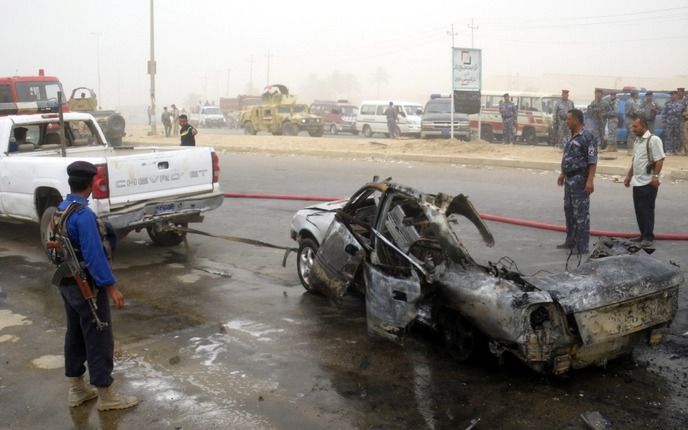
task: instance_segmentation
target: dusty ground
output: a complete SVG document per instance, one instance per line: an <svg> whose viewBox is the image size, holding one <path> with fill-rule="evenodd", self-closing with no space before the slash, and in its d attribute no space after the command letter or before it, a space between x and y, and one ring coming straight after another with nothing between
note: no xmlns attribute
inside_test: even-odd
<svg viewBox="0 0 688 430"><path fill-rule="evenodd" d="M274 136L267 134L261 134L254 136L239 134L241 131L231 131L224 129L201 129L197 138L197 144L232 152L309 155L324 157L342 157L356 159L371 157L386 159L397 159L412 161L491 165L495 166L554 169L559 166L561 159L561 151L548 146L516 145L505 145L478 140L469 142L453 141L446 139L413 139L409 138L389 139L377 135L370 138L359 136L327 136L316 138L307 135L291 136ZM602 174L624 176L631 162L631 157L623 147L616 152L600 152L598 172ZM177 145L179 137L148 136L146 127L131 127L126 142L136 144ZM688 179L688 156L671 156L665 163L664 174L675 179Z"/></svg>

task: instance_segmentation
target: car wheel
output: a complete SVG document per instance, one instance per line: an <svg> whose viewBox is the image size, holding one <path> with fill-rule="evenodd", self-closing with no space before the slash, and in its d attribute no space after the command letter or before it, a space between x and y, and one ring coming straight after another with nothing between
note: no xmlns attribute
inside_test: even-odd
<svg viewBox="0 0 688 430"><path fill-rule="evenodd" d="M446 348L451 357L460 362L464 362L469 361L476 356L476 354L480 348L479 344L481 341L480 333L463 320L460 316L453 312L448 312L443 318L441 324L441 333Z"/></svg>
<svg viewBox="0 0 688 430"><path fill-rule="evenodd" d="M368 138L372 137L373 133L372 134L372 130L369 125L364 125L362 129L362 132L365 137Z"/></svg>
<svg viewBox="0 0 688 430"><path fill-rule="evenodd" d="M352 135L357 136L359 133L359 131L357 130L353 130L352 133Z"/></svg>
<svg viewBox="0 0 688 430"><path fill-rule="evenodd" d="M310 282L311 281L310 276L312 268L318 248L318 244L313 239L305 238L300 241L297 257L297 270L299 278L304 288L310 292L314 292Z"/></svg>
<svg viewBox="0 0 688 430"><path fill-rule="evenodd" d="M178 245L183 242L186 236L186 232L181 232L164 229L163 230L159 224L155 224L152 226L147 227L147 232L150 238L155 245L168 247ZM176 225L182 227L187 227L187 223L180 223Z"/></svg>
<svg viewBox="0 0 688 430"><path fill-rule="evenodd" d="M321 127L317 129L312 131L309 131L309 135L312 137L322 137L324 133L324 129L325 128Z"/></svg>
<svg viewBox="0 0 688 430"><path fill-rule="evenodd" d="M532 145L536 143L536 136L535 129L531 128L532 127L528 127L523 130L522 134L522 138L523 142Z"/></svg>
<svg viewBox="0 0 688 430"><path fill-rule="evenodd" d="M256 135L257 132L254 127L252 123L249 121L244 124L244 134L249 135Z"/></svg>
<svg viewBox="0 0 688 430"><path fill-rule="evenodd" d="M298 133L298 129L294 124L287 122L285 122L282 126L282 134L288 136L296 136Z"/></svg>
<svg viewBox="0 0 688 430"><path fill-rule="evenodd" d="M481 139L486 141L491 142L494 140L494 136L492 128L489 126L482 126L481 129Z"/></svg>
<svg viewBox="0 0 688 430"><path fill-rule="evenodd" d="M339 134L337 128L335 124L332 124L330 127L329 132L330 130L330 134L335 135Z"/></svg>

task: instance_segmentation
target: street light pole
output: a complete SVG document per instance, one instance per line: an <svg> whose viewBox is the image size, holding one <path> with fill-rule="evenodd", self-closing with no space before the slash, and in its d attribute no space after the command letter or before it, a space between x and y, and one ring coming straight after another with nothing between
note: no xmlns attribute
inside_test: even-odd
<svg viewBox="0 0 688 430"><path fill-rule="evenodd" d="M150 76L150 99L151 121L151 135L157 135L156 118L156 106L155 83L156 66L154 44L154 0L150 0L150 58L148 64L148 72Z"/></svg>

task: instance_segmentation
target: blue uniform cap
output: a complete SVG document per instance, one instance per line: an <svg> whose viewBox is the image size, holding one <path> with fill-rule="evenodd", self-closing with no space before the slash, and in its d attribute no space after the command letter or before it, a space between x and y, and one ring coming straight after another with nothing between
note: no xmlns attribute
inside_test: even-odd
<svg viewBox="0 0 688 430"><path fill-rule="evenodd" d="M67 166L67 173L69 177L88 178L92 178L97 174L97 170L95 166L91 163L84 161L76 161Z"/></svg>

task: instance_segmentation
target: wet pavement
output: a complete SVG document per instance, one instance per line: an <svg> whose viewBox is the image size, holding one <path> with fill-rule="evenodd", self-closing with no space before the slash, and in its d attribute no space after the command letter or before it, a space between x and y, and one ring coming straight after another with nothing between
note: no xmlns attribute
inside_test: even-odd
<svg viewBox="0 0 688 430"><path fill-rule="evenodd" d="M145 233L133 233L120 243L114 268L127 301L124 311L113 311L116 348L115 387L141 397L142 403L131 411L98 413L93 402L71 410L65 403L66 384L61 361L64 318L60 294L49 284L51 269L39 247L37 225L0 223L0 286L7 298L0 297L0 428L103 428L107 429L152 428L205 429L209 428L346 429L466 428L472 419L481 418L475 429L583 429L579 414L598 410L619 429L683 429L688 418L688 303L683 285L678 316L663 343L657 348L639 347L631 357L608 363L606 367L575 371L565 378L544 378L515 361L460 364L451 360L434 334L422 329L411 330L403 347L366 335L364 301L351 295L337 308L321 296L306 294L298 282L293 254L282 269L282 252L199 236L190 236L187 247L161 248L152 246ZM562 190L555 186L555 172L376 162L223 154L222 186L225 191L341 195L349 194L375 174L413 185L422 191L466 192L480 211L559 223L563 221ZM229 200L196 228L213 233L247 237L290 246L289 221L301 202ZM475 257L482 262L510 255L524 272L563 270L567 254L552 248L563 240L561 234L489 223L497 242L495 249L484 248L476 232L465 231L462 237ZM618 184L599 177L592 203L592 227L634 231L635 226L630 192ZM685 183L666 183L661 190L657 206L657 232L685 232ZM688 245L678 242L658 242L658 257L669 258L688 266Z"/></svg>

